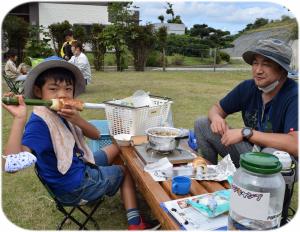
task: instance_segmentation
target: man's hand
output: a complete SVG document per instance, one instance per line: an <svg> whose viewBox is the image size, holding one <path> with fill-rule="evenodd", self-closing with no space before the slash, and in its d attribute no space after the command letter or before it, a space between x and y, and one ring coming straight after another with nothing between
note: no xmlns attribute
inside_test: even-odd
<svg viewBox="0 0 300 232"><path fill-rule="evenodd" d="M221 143L226 146L227 146L238 143L242 141L243 141L243 137L241 131L241 129L228 129L223 135L221 139Z"/></svg>
<svg viewBox="0 0 300 232"><path fill-rule="evenodd" d="M222 137L224 134L229 128L224 118L223 118L219 116L215 116L212 121L211 124L211 129L213 133L216 133L221 135Z"/></svg>

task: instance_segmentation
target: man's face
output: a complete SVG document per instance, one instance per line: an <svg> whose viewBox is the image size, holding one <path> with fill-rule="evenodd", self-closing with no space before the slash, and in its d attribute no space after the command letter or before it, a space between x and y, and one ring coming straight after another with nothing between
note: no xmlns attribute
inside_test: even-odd
<svg viewBox="0 0 300 232"><path fill-rule="evenodd" d="M283 75L283 71L279 65L273 61L263 56L259 55L255 55L255 57L252 64L252 73L255 84L259 87L265 87L280 79Z"/></svg>
<svg viewBox="0 0 300 232"><path fill-rule="evenodd" d="M42 87L41 89L37 88L35 88L35 95L45 100L55 99L64 98L71 99L73 98L74 88L72 84L68 84L64 81L62 82L56 81L56 83L54 79L47 79L45 83Z"/></svg>
<svg viewBox="0 0 300 232"><path fill-rule="evenodd" d="M72 40L72 36L67 35L66 37L65 35L65 40L70 42Z"/></svg>
<svg viewBox="0 0 300 232"><path fill-rule="evenodd" d="M11 60L15 62L16 62L18 57L16 56L18 55L15 55L11 57Z"/></svg>

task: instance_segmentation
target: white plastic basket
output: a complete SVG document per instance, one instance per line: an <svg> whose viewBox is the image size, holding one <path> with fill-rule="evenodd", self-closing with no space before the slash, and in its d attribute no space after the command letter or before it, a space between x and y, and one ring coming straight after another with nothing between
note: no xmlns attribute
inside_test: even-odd
<svg viewBox="0 0 300 232"><path fill-rule="evenodd" d="M160 126L164 126L167 124L168 116L170 109L172 101L168 98L164 98L156 96L149 96L154 104L154 106L137 107L126 106L118 104L119 100L113 101L108 101L104 102L105 108L106 117L109 123L110 135L123 134L140 135L144 135L146 129L153 127Z"/></svg>

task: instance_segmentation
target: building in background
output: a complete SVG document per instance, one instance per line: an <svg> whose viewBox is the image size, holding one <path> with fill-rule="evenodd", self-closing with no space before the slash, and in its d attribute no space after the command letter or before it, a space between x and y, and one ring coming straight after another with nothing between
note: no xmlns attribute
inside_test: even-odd
<svg viewBox="0 0 300 232"><path fill-rule="evenodd" d="M88 30L93 23L97 23L106 25L110 24L108 12L107 8L108 2L29 2L31 3L26 3L19 6L10 11L8 14L17 16L21 17L32 25L41 25L47 28L50 24L62 22L66 20L71 24L75 24L84 26Z"/></svg>
<svg viewBox="0 0 300 232"><path fill-rule="evenodd" d="M155 29L156 30L157 30L162 27L167 27L167 33L170 34L176 34L181 35L185 34L185 24L181 24L167 23L154 23L153 25Z"/></svg>

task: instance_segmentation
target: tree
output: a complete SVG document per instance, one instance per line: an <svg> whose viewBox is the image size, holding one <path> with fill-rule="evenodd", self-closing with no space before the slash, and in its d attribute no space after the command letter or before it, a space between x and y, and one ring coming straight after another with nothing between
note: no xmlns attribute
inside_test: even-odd
<svg viewBox="0 0 300 232"><path fill-rule="evenodd" d="M183 23L179 15L176 15L176 18L175 15L173 8L173 4L172 4L168 2L167 3L168 7L166 9L166 14L170 14L171 15L171 19L167 20L168 24L169 23L184 24Z"/></svg>
<svg viewBox="0 0 300 232"><path fill-rule="evenodd" d="M156 36L155 35L153 26L149 24L142 26L134 24L130 26L127 34L126 39L128 47L132 53L134 58L134 66L136 71L144 71L145 65L150 52L154 48L156 40Z"/></svg>
<svg viewBox="0 0 300 232"><path fill-rule="evenodd" d="M165 51L167 43L167 27L160 27L156 33L158 47L161 51L162 55L162 59L163 71L165 71L166 66Z"/></svg>
<svg viewBox="0 0 300 232"><path fill-rule="evenodd" d="M21 18L16 16L15 16L10 15L6 16L3 22L3 29L5 36L7 39L8 48L10 49L13 48L17 49L18 53L19 63L23 60L23 49L24 49L27 42L27 40L29 36L29 25L25 20Z"/></svg>
<svg viewBox="0 0 300 232"><path fill-rule="evenodd" d="M131 24L136 25L136 20L133 14L129 10L133 2L110 2L108 5L108 11L110 19L113 25L108 27L106 30L106 37L109 45L114 47L115 51L117 66L117 71L122 71L124 68L124 64L125 60L123 55L126 54L126 49L125 37L127 29Z"/></svg>
<svg viewBox="0 0 300 232"><path fill-rule="evenodd" d="M257 18L254 23L253 26L254 29L258 28L267 24L268 24L269 20L264 18Z"/></svg>
<svg viewBox="0 0 300 232"><path fill-rule="evenodd" d="M108 5L108 10L110 21L111 23L116 24L121 24L125 26L127 26L131 24L132 23L136 23L135 15L129 10L132 5L132 2L110 2Z"/></svg>
<svg viewBox="0 0 300 232"><path fill-rule="evenodd" d="M208 27L208 25L204 24L195 24L190 30L190 35L192 36L194 36L198 37L202 39L209 36L210 31L211 32Z"/></svg>
<svg viewBox="0 0 300 232"><path fill-rule="evenodd" d="M164 17L165 16L162 15L158 16L158 19L162 22L160 23L164 23Z"/></svg>
<svg viewBox="0 0 300 232"><path fill-rule="evenodd" d="M107 42L108 46L110 49L114 49L116 58L117 70L118 71L123 71L125 67L125 61L124 57L126 53L127 47L125 39L125 33L127 29L122 26L119 24L113 25L115 24L111 25L110 25L105 28L105 39Z"/></svg>
<svg viewBox="0 0 300 232"><path fill-rule="evenodd" d="M170 21L169 19L168 21L169 21L171 22L169 23L183 24L183 23L179 15L176 15L174 19L174 20Z"/></svg>
<svg viewBox="0 0 300 232"><path fill-rule="evenodd" d="M170 14L172 18L171 21L175 20L174 19L174 17L173 4L172 4L168 2L167 1L168 8L166 8L166 14L170 15L168 14Z"/></svg>
<svg viewBox="0 0 300 232"><path fill-rule="evenodd" d="M73 28L73 34L75 39L80 41L82 43L86 43L88 40L86 29L83 26L79 25L73 25L72 30Z"/></svg>
<svg viewBox="0 0 300 232"><path fill-rule="evenodd" d="M54 23L48 26L49 31L51 39L52 39L53 46L55 50L56 54L60 54L60 49L65 41L64 34L66 30L71 30L72 26L67 20L66 20L61 23Z"/></svg>
<svg viewBox="0 0 300 232"><path fill-rule="evenodd" d="M104 69L104 58L106 51L106 42L104 34L104 30L105 26L101 24L93 24L91 28L91 37L90 41L92 46L92 51L94 58L94 62L95 70L98 71L103 71Z"/></svg>
<svg viewBox="0 0 300 232"><path fill-rule="evenodd" d="M28 56L34 58L45 58L51 56L54 52L49 43L51 39L49 37L49 33L44 30L46 29L42 26L30 26L29 29L29 36L25 49L26 56ZM41 35L43 36L40 40L39 36Z"/></svg>

